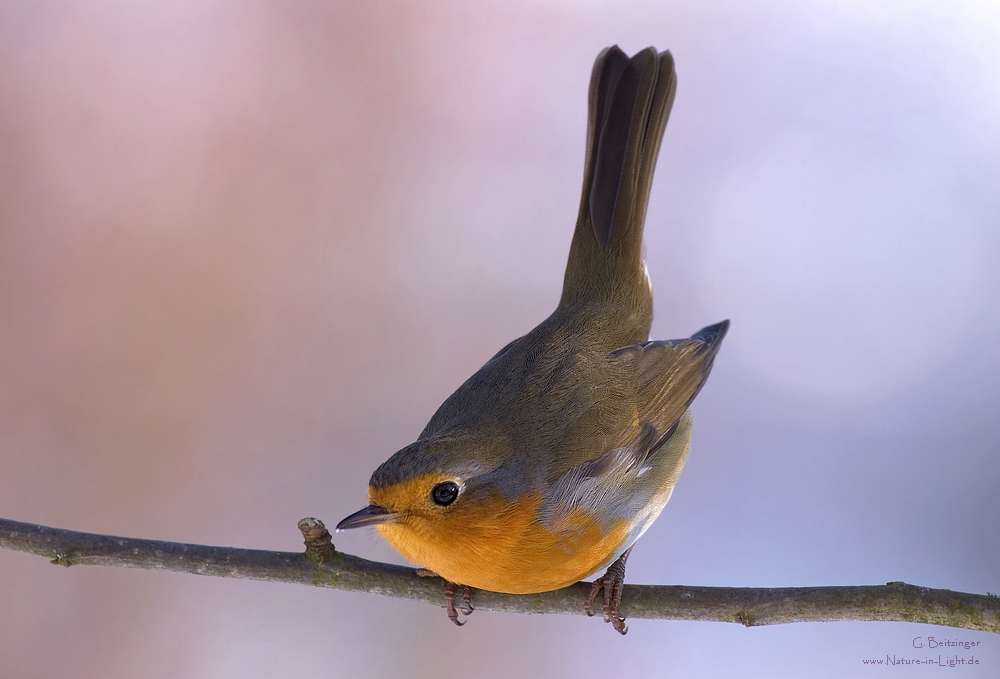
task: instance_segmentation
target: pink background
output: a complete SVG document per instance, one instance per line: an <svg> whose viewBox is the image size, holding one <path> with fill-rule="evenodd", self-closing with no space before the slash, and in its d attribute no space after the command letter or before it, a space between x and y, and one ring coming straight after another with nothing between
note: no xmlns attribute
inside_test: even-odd
<svg viewBox="0 0 1000 679"><path fill-rule="evenodd" d="M674 51L680 83L649 207L646 254L656 293L655 338L681 337L725 317L734 322L710 381L696 403L693 451L671 503L632 553L630 582L746 586L877 584L892 580L972 592L1000 591L998 409L1000 391L1000 11L988 2L706 2L193 2L2 2L0 9L0 516L80 530L171 540L285 550L300 549L296 520L315 515L332 524L364 505L367 477L379 462L414 438L440 401L500 347L548 315L556 302L578 201L589 72L598 50L615 41L630 53L650 44ZM923 657L910 643L917 636L979 641L980 666L956 670L965 678L1000 674L1000 639L996 635L905 624L811 624L752 629L709 623L634 621L625 639L594 619L479 613L460 631L426 605L318 589L106 568L53 568L37 557L0 551L0 674L4 677L308 677L697 676L858 677L865 657ZM399 560L371 531L336 536L337 548L373 559Z"/></svg>

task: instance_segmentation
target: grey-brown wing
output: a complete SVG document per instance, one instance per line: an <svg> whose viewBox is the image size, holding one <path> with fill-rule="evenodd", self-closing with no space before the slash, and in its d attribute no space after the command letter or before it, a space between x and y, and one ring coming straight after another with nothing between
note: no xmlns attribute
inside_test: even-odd
<svg viewBox="0 0 1000 679"><path fill-rule="evenodd" d="M599 455L578 463L561 475L550 488L547 498L551 506L578 507L604 511L611 516L626 514L649 500L651 496L669 490L676 481L685 460L690 432L690 419L683 416L706 380L729 322L725 321L700 331L688 339L646 342L617 350L612 356L635 374L635 422L629 440Z"/></svg>
<svg viewBox="0 0 1000 679"><path fill-rule="evenodd" d="M637 383L637 394L636 399L639 421L651 423L661 434L660 443L668 437L671 429L685 412L706 382L722 340L728 329L729 321L724 321L715 325L706 327L686 340L652 341L618 350L623 353L636 353Z"/></svg>

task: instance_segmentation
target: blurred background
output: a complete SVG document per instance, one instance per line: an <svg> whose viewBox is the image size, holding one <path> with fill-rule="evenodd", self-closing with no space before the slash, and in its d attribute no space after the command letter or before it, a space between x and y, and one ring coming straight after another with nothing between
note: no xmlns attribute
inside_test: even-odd
<svg viewBox="0 0 1000 679"><path fill-rule="evenodd" d="M651 44L674 52L680 81L647 213L647 257L657 299L653 338L680 337L726 317L734 324L697 404L692 454L668 508L635 548L628 567L632 583L745 586L881 584L891 580L976 593L1000 591L1000 430L1000 68L1000 8L993 2L717 1L285 2L214 0L79 3L0 1L0 517L102 533L279 550L301 549L296 520L315 515L332 524L365 504L367 478L380 461L414 439L441 401L499 348L546 317L557 301L578 204L585 136L587 82L595 55L614 42L630 53ZM429 605L319 589L107 568L53 568L37 557L0 551L0 675L7 677L351 677L656 676L860 677L864 658L925 657L911 645L916 636L981 642L963 678L1000 674L1000 637L922 625L879 623L800 624L749 629L727 624L634 620L625 639L594 618L479 613L460 631ZM337 548L369 558L400 562L371 531L336 535Z"/></svg>

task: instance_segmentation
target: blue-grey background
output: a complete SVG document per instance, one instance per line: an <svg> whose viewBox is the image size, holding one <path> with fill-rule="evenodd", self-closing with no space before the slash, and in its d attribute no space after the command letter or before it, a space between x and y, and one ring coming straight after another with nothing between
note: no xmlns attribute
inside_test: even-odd
<svg viewBox="0 0 1000 679"><path fill-rule="evenodd" d="M708 385L696 402L693 450L670 505L632 552L630 582L746 586L878 584L893 580L970 592L1000 591L998 408L1000 395L1000 10L995 2L591 2L505 0L501 2L26 2L2 0L0 21L0 516L95 532L283 550L299 549L298 518L317 515L331 524L364 504L367 478L378 463L414 438L441 400L500 347L548 315L558 298L582 174L587 84L593 59L606 44L673 50L680 81L656 176L647 224L647 257L656 296L655 338L678 337L728 316L733 324ZM0 673L5 677L502 677L507 676L804 677L884 676L888 668L863 667L863 658L926 657L911 646L914 636L976 641L979 666L955 668L955 677L996 677L1000 671L1000 637L984 633L891 623L802 624L752 629L713 623L634 621L625 639L592 618L479 613L460 631L431 606L326 590L115 569L55 569L36 557L0 552ZM374 533L337 535L337 548L375 559L398 560Z"/></svg>

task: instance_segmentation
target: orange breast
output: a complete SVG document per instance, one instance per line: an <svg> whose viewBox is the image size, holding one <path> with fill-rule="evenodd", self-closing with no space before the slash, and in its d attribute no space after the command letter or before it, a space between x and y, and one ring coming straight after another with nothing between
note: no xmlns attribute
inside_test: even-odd
<svg viewBox="0 0 1000 679"><path fill-rule="evenodd" d="M388 542L409 560L431 570L447 580L480 589L513 594L536 593L560 588L579 581L610 561L630 532L627 520L620 519L609 525L602 525L581 508L569 510L561 516L543 525L539 522L540 495L523 495L514 502L499 497L453 513L440 520L414 515L400 522L380 525L378 530Z"/></svg>

